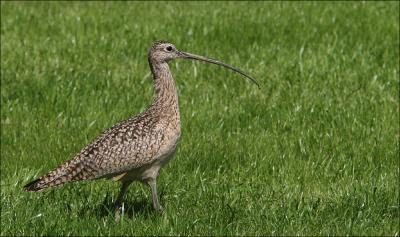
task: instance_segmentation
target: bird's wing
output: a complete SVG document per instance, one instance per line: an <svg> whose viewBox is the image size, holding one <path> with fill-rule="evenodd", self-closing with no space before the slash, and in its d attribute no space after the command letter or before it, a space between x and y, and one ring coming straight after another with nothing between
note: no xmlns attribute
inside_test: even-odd
<svg viewBox="0 0 400 237"><path fill-rule="evenodd" d="M36 191L44 188L61 185L65 183L73 181L99 178L115 174L119 174L150 163L157 152L163 139L163 134L160 129L153 129L156 127L157 119L142 114L121 122L106 130L95 139L70 160L36 180L26 185L25 189L29 191Z"/></svg>

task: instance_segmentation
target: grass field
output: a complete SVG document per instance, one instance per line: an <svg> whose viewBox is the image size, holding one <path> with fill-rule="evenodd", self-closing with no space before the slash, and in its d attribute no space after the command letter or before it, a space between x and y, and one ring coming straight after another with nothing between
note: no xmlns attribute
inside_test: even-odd
<svg viewBox="0 0 400 237"><path fill-rule="evenodd" d="M328 235L399 235L399 14L399 2L328 3L324 2L279 3L271 2L175 2L43 3L1 2L1 235ZM147 50L152 41L166 38L184 51L212 57L239 67L258 79L261 84L261 90L238 75L219 67L198 62L176 60L170 63L179 90L182 125L182 136L175 156L158 177L158 187L165 212L162 216L153 210L150 193L147 187L138 183L132 185L126 197L127 212L119 224L114 221L112 204L119 190L119 183L106 180L76 183L38 193L27 193L22 190L23 185L70 158L106 128L143 110L151 103L153 94L152 80L147 62Z"/></svg>

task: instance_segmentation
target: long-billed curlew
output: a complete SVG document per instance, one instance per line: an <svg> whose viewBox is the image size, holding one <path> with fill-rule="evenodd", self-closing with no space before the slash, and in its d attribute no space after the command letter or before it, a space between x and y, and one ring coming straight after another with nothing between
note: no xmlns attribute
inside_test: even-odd
<svg viewBox="0 0 400 237"><path fill-rule="evenodd" d="M104 178L111 178L122 183L121 189L115 203L118 213L121 208L124 195L129 185L136 180L146 183L150 186L154 208L162 213L163 209L159 202L156 186L156 179L160 170L171 158L181 134L180 125L180 117L176 87L168 65L168 61L178 58L199 60L223 66L243 75L258 85L257 81L240 70L229 65L216 60L180 51L173 44L163 41L156 41L151 47L148 54L148 60L153 77L156 96L150 107L141 113L117 124L102 133L70 160L23 187L28 191L37 191L45 188L62 185L68 182Z"/></svg>

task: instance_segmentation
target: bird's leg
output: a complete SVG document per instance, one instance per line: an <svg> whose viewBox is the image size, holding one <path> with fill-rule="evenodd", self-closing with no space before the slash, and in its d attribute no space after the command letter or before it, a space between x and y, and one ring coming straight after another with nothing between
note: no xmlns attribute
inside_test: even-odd
<svg viewBox="0 0 400 237"><path fill-rule="evenodd" d="M114 205L115 215L115 219L118 221L120 219L120 215L123 214L124 210L123 199L126 192L129 186L132 182L133 181L129 181L127 182L123 182L118 196L116 201Z"/></svg>
<svg viewBox="0 0 400 237"><path fill-rule="evenodd" d="M156 183L156 179L155 178L153 179L149 179L147 182L150 187L152 196L153 203L153 207L159 212L162 213L163 211L163 207L160 205L157 193Z"/></svg>

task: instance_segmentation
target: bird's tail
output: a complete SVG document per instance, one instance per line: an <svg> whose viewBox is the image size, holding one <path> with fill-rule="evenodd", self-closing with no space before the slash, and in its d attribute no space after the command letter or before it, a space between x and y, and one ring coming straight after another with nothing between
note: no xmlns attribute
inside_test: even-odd
<svg viewBox="0 0 400 237"><path fill-rule="evenodd" d="M95 178L97 173L95 168L91 162L82 160L83 159L76 158L71 160L51 171L37 179L25 185L24 188L25 191L38 191L45 188L52 187L60 186L66 183L74 181L90 179Z"/></svg>
<svg viewBox="0 0 400 237"><path fill-rule="evenodd" d="M54 171L52 171L47 174L25 185L24 188L25 191L37 191L41 190L45 188L59 186L64 184L68 182L67 178L64 177L66 176L54 177L53 177L51 173Z"/></svg>
<svg viewBox="0 0 400 237"><path fill-rule="evenodd" d="M41 178L37 179L25 185L24 188L25 191L38 191L46 187L48 187L43 184L42 182L41 184Z"/></svg>

